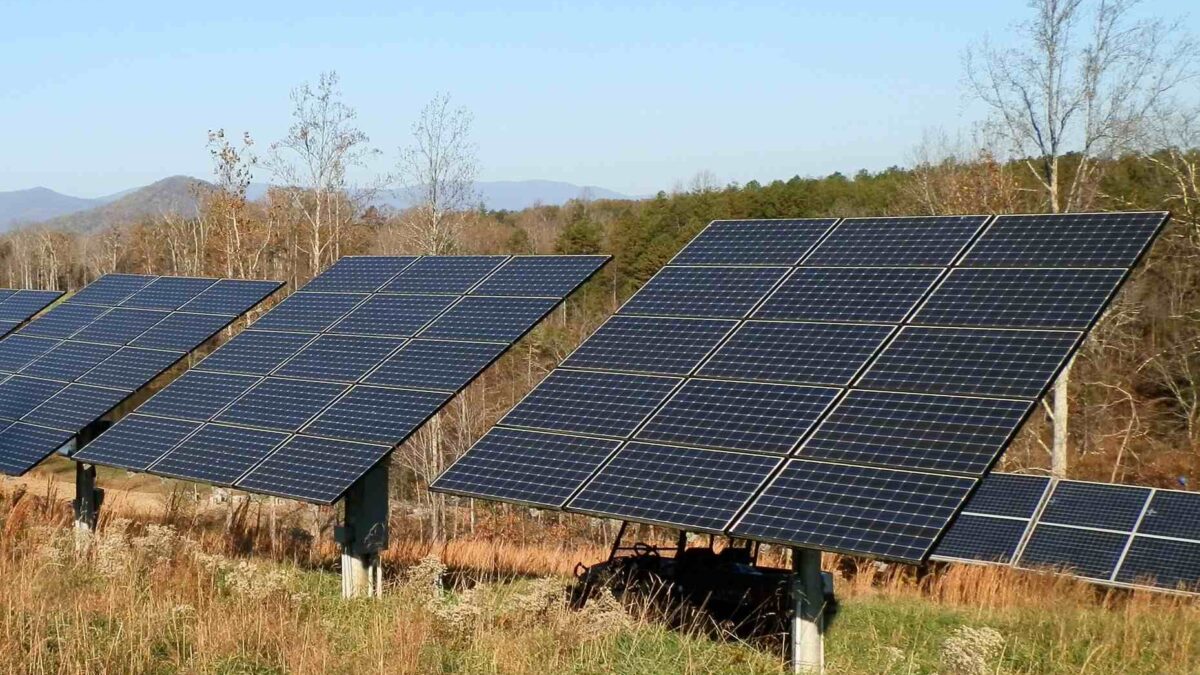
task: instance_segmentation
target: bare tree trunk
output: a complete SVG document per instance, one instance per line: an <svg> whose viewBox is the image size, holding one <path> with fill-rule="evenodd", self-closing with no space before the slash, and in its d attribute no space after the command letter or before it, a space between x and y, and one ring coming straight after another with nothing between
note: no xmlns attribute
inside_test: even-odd
<svg viewBox="0 0 1200 675"><path fill-rule="evenodd" d="M1066 477L1068 466L1068 436L1069 402L1068 394L1069 388L1070 371L1073 359L1063 370L1055 382L1053 396L1053 442L1051 450L1051 473L1054 477L1061 478Z"/></svg>

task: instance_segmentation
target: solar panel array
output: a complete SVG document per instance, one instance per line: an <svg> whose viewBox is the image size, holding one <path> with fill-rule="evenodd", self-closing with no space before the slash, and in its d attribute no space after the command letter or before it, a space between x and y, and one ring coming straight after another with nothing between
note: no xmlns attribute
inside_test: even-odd
<svg viewBox="0 0 1200 675"><path fill-rule="evenodd" d="M1035 216L974 216L713 222L432 486L440 491L771 542L908 561L921 561L1065 363L1165 222L1162 212Z"/></svg>
<svg viewBox="0 0 1200 675"><path fill-rule="evenodd" d="M78 453L76 460L320 503L332 503L587 279L609 260L607 256L413 256L404 257L344 257Z"/></svg>
<svg viewBox="0 0 1200 675"><path fill-rule="evenodd" d="M1200 593L1200 493L1066 480L1052 481L1045 477L995 473L986 477L936 547L932 559L1008 564L1027 569L1049 568L1100 583L1155 588Z"/></svg>
<svg viewBox="0 0 1200 675"><path fill-rule="evenodd" d="M33 467L140 389L279 288L281 282L138 275L108 274L0 341L0 472L18 476Z"/></svg>
<svg viewBox="0 0 1200 675"><path fill-rule="evenodd" d="M61 291L28 289L0 289L0 337L7 335L58 299L63 295Z"/></svg>

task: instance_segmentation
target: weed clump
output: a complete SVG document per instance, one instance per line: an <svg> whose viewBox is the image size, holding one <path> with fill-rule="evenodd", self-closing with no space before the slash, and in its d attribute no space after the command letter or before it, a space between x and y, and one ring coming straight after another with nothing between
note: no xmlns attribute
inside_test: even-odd
<svg viewBox="0 0 1200 675"><path fill-rule="evenodd" d="M1002 653L1005 641L1002 635L993 628L962 626L943 642L941 653L942 664L952 675L985 675L995 671L995 663Z"/></svg>

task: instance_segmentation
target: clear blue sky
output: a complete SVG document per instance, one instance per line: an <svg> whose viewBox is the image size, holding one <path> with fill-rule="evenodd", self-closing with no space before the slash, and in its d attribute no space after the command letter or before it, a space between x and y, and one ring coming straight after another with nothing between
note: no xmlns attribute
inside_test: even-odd
<svg viewBox="0 0 1200 675"><path fill-rule="evenodd" d="M598 185L632 194L653 193L709 169L723 182L871 169L906 163L925 130L967 128L983 112L963 95L961 55L965 47L989 33L996 37L1027 12L1022 0L896 2L892 1L689 3L626 2L516 3L331 2L69 3L0 1L0 191L42 185L77 196L98 196L179 173L208 177L207 129L249 130L264 147L288 126L288 90L330 68L340 73L346 101L358 110L360 126L385 154L377 170L387 170L422 104L442 90L473 112L483 180L543 178ZM1141 13L1180 17L1192 6L1188 0L1146 0ZM1193 15L1184 22L1200 34L1200 21Z"/></svg>

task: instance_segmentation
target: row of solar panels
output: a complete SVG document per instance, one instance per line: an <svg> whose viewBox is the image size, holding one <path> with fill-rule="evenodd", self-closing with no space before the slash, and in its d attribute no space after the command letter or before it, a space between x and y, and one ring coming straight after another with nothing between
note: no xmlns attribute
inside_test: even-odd
<svg viewBox="0 0 1200 675"><path fill-rule="evenodd" d="M920 562L1008 443L1168 219L1157 212L1044 216L973 216L716 222L705 229L432 486L444 492L832 551Z"/></svg>
<svg viewBox="0 0 1200 675"><path fill-rule="evenodd" d="M1097 582L1200 593L1200 493L1064 480L1053 481L1045 477L997 473L988 475L936 547L932 560L1009 564L1030 569L1053 568Z"/></svg>
<svg viewBox="0 0 1200 675"><path fill-rule="evenodd" d="M344 257L74 456L76 460L320 503L332 503L426 421L608 260L607 256Z"/></svg>

